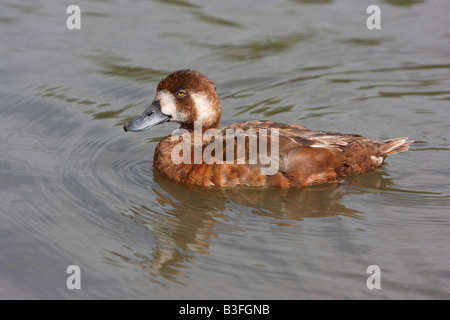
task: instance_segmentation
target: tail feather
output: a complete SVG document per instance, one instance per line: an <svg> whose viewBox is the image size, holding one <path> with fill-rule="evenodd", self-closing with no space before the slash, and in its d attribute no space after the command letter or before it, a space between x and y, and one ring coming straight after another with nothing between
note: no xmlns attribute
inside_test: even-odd
<svg viewBox="0 0 450 320"><path fill-rule="evenodd" d="M399 138L396 138L383 141L381 146L380 147L382 154L382 156L386 156L392 154L408 150L409 149L409 145L415 141L413 140L407 141L408 137L403 137Z"/></svg>

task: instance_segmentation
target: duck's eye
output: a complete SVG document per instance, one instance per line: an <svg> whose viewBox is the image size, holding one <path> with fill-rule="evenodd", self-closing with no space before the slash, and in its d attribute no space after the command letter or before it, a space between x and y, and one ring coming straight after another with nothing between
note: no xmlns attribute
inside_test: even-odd
<svg viewBox="0 0 450 320"><path fill-rule="evenodd" d="M176 93L178 97L182 97L186 94L184 92L180 91Z"/></svg>

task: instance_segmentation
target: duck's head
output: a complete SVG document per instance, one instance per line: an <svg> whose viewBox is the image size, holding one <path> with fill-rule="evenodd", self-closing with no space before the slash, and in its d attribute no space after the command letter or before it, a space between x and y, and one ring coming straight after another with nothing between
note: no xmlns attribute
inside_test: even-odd
<svg viewBox="0 0 450 320"><path fill-rule="evenodd" d="M126 123L124 126L124 131L144 131L149 129L154 126L168 121L177 122L185 129L192 130L196 121L201 123L203 130L220 127L221 105L217 91L214 85L210 80L200 73L196 71L187 69L174 72L162 80L158 83L156 94L152 104L147 108L141 116Z"/></svg>

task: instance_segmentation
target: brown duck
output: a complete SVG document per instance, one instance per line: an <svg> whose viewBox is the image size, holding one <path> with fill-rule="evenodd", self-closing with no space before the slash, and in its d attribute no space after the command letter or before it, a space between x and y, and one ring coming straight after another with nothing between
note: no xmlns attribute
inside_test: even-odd
<svg viewBox="0 0 450 320"><path fill-rule="evenodd" d="M345 134L310 130L300 125L290 125L268 121L251 121L232 124L220 129L221 104L216 88L212 82L199 72L190 69L176 71L165 78L158 84L155 99L140 117L130 121L124 125L124 131L144 131L156 125L169 121L180 123L179 134L166 137L157 145L154 156L154 169L168 179L184 183L205 186L245 186L300 187L340 181L346 177L377 169L388 155L407 150L413 141L408 141L406 137L377 141L353 134ZM267 151L267 157L260 157L261 151Z"/></svg>

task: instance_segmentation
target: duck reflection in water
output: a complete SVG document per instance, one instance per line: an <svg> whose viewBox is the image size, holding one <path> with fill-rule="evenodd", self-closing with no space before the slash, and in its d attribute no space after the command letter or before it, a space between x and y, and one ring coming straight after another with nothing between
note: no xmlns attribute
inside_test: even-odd
<svg viewBox="0 0 450 320"><path fill-rule="evenodd" d="M152 231L157 243L149 257L142 256L138 259L123 257L126 261L142 266L150 280L166 286L164 279L183 285L183 278L189 277L189 266L197 254L209 254L211 238L220 237L221 232L245 232L241 225L235 225L232 214L249 213L266 218L272 229L288 229L301 231L301 221L310 218L322 218L342 215L357 219L364 219L364 213L343 205L343 200L351 195L369 193L388 187L394 183L382 169L349 178L345 182L302 188L283 189L275 188L244 188L225 188L191 187L165 179L154 171L154 181L158 184L152 190L159 205L157 210L148 204L130 208L127 214L134 222L142 225Z"/></svg>

